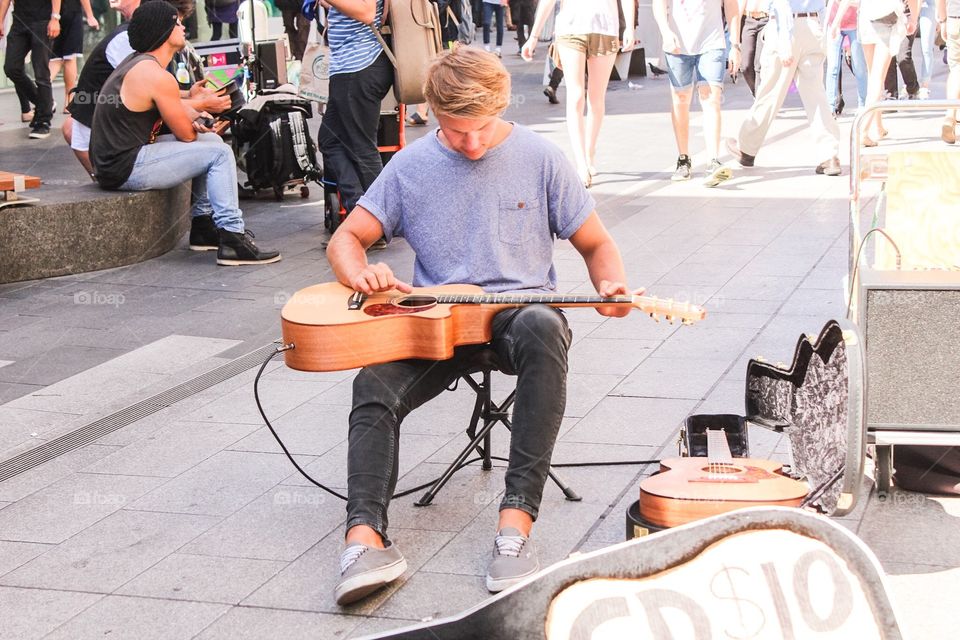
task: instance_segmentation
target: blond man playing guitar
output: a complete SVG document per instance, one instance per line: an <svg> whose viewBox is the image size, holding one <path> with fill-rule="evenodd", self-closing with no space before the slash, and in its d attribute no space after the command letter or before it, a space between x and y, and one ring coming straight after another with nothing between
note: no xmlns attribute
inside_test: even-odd
<svg viewBox="0 0 960 640"><path fill-rule="evenodd" d="M560 150L530 130L502 118L510 97L510 76L496 57L473 48L461 48L440 57L430 67L424 93L438 120L439 129L405 148L390 162L332 238L326 252L340 283L367 294L394 289L409 293L412 285L398 279L386 263L369 264L364 250L381 237L403 236L416 254L413 285L475 284L489 293L513 292L548 293L557 288L552 256L555 239L567 239L582 256L596 291L603 297L629 293L620 252L594 210L595 203ZM502 311L493 318L491 344L457 348L453 358L441 361L407 360L366 367L355 378L349 432L346 548L340 558L341 579L334 593L339 604L354 602L401 576L407 567L401 553L387 536L387 508L397 480L399 427L406 414L439 394L469 367L479 349L494 350L501 371L518 375L509 460L487 581L488 590L497 592L539 571L539 563L529 536L536 517L565 405L567 356L572 334L562 313L551 306L536 304ZM630 307L597 307L606 316L626 315Z"/></svg>

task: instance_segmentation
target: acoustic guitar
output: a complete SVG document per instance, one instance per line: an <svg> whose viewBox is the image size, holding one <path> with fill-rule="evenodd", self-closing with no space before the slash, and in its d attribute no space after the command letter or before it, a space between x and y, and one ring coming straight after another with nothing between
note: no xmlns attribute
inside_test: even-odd
<svg viewBox="0 0 960 640"><path fill-rule="evenodd" d="M798 506L809 491L808 484L783 475L781 464L770 460L747 458L732 459L724 430L707 430L708 456L665 459L661 463L661 472L647 478L640 483L640 513L644 519L657 526L671 527L744 507L767 505L776 506Z"/></svg>
<svg viewBox="0 0 960 640"><path fill-rule="evenodd" d="M689 324L704 318L707 313L698 306L645 296L628 295L609 297L557 294L488 294L474 285L448 285L432 288L418 288L408 295L395 290L367 296L336 282L308 287L295 293L281 311L283 341L295 347L284 352L286 366L303 371L335 371L410 358L442 360L452 357L455 346L488 343L492 338L491 320L500 310L532 304L544 304L559 307L627 306L640 309L654 317Z"/></svg>

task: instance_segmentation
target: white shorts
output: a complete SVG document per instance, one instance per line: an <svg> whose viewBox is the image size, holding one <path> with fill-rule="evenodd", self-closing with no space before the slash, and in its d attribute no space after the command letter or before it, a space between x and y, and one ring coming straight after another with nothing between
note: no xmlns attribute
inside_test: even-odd
<svg viewBox="0 0 960 640"><path fill-rule="evenodd" d="M71 148L76 151L81 151L85 152L89 151L90 135L91 131L90 128L73 119L72 126Z"/></svg>

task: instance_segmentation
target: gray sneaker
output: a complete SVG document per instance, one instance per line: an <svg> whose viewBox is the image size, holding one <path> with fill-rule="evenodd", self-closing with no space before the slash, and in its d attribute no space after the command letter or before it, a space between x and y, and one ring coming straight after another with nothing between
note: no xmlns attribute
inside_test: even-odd
<svg viewBox="0 0 960 640"><path fill-rule="evenodd" d="M394 543L388 542L386 548L379 549L356 543L348 545L340 555L340 569L341 577L335 588L335 598L338 605L345 605L359 600L400 577L406 570L408 564Z"/></svg>
<svg viewBox="0 0 960 640"><path fill-rule="evenodd" d="M516 528L504 528L496 535L492 559L486 578L487 589L491 592L499 592L511 586L536 573L539 569L539 564L535 547L528 537L522 536Z"/></svg>
<svg viewBox="0 0 960 640"><path fill-rule="evenodd" d="M705 187L714 187L731 178L733 174L731 169L721 164L718 159L713 159L708 166L704 181Z"/></svg>

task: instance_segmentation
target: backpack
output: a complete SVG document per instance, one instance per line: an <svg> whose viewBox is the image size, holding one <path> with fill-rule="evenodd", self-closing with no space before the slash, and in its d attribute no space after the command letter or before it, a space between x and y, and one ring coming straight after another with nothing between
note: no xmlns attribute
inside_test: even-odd
<svg viewBox="0 0 960 640"><path fill-rule="evenodd" d="M379 30L370 26L394 67L394 95L400 104L418 104L424 102L423 87L428 65L442 50L441 37L441 27L437 5L427 0L391 0L387 17L388 26ZM392 35L392 49L384 41L382 33Z"/></svg>
<svg viewBox="0 0 960 640"><path fill-rule="evenodd" d="M323 172L317 162L316 146L309 134L307 120L312 117L312 107L310 101L279 93L274 96L263 96L267 99L259 105L241 110L234 128L234 144L239 166L246 172L248 182L244 186L253 190L272 188L277 195L281 194L285 185L297 181L319 181Z"/></svg>

